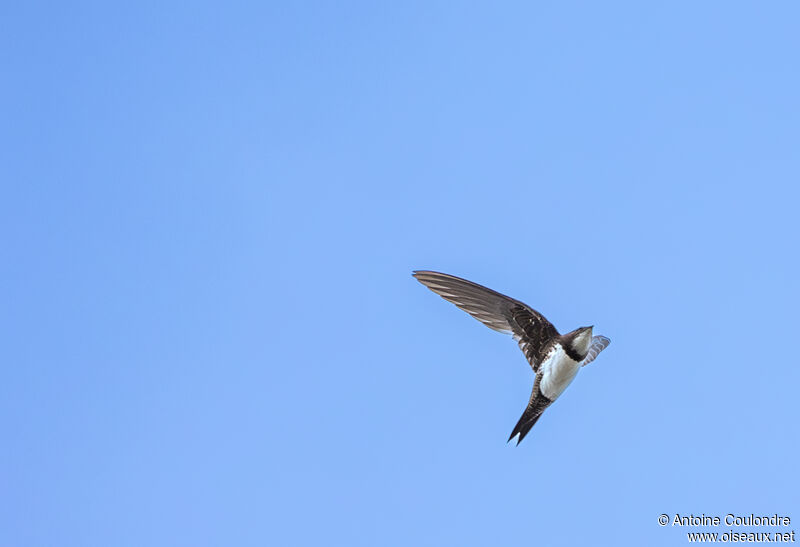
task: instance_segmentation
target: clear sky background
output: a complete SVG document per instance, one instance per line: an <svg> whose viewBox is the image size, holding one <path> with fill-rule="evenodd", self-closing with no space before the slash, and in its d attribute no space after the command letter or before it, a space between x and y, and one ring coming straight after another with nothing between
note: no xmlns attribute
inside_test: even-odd
<svg viewBox="0 0 800 547"><path fill-rule="evenodd" d="M673 2L658 4L632 2L407 3L342 2L196 4L18 3L0 9L2 74L1 211L0 544L13 546L514 545L685 545L685 529L658 527L658 514L787 514L800 532L798 458L798 267L800 144L799 6L794 2ZM591 323L613 343L582 373L518 448L505 442L529 397L533 374L513 341L486 328L414 281L413 269L437 269L488 285L540 309L562 332Z"/></svg>

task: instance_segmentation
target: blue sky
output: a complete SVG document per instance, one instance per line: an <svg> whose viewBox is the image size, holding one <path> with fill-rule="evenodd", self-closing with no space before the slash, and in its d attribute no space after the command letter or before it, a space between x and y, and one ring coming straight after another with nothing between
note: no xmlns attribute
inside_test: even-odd
<svg viewBox="0 0 800 547"><path fill-rule="evenodd" d="M370 3L13 4L2 7L2 210L0 421L0 544L37 546L312 545L681 545L685 530L657 526L658 514L783 514L800 520L797 465L798 199L800 121L796 3L729 2ZM416 283L413 269L434 269L466 277L527 302L564 332L588 323L613 340L611 346L581 374L518 448L505 442L528 399L533 375L513 341L491 331Z"/></svg>

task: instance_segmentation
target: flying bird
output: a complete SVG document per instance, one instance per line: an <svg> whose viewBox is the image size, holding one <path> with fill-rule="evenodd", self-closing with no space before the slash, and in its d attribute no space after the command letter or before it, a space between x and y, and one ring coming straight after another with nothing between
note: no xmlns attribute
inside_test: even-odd
<svg viewBox="0 0 800 547"><path fill-rule="evenodd" d="M517 435L517 446L522 441L543 413L563 392L573 380L581 368L595 359L599 353L609 345L610 339L604 336L592 336L593 326L581 327L563 335L541 314L524 303L467 280L446 274L432 271L414 271L413 276L429 289L468 313L488 327L496 331L512 335L527 359L535 374L531 397L525 410L508 439L510 441Z"/></svg>

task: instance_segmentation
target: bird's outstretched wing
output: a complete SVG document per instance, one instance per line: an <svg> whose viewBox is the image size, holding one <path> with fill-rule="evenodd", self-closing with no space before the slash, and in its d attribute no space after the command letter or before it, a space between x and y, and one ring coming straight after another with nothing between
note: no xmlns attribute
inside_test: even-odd
<svg viewBox="0 0 800 547"><path fill-rule="evenodd" d="M606 348L610 343L610 339L604 336L598 336L593 336L591 345L590 345L587 356L585 358L581 363L581 366L585 366L596 358L600 352Z"/></svg>
<svg viewBox="0 0 800 547"><path fill-rule="evenodd" d="M475 283L450 275L432 271L414 271L413 276L431 290L477 319L490 328L499 332L512 334L536 373L544 356L544 352L549 342L560 334L553 325L542 315L525 304L514 299Z"/></svg>
<svg viewBox="0 0 800 547"><path fill-rule="evenodd" d="M542 374L538 374L534 384L530 400L526 408L507 441L511 441L517 434L517 445L519 445L541 416L544 411L552 402L541 393L539 386L542 378Z"/></svg>

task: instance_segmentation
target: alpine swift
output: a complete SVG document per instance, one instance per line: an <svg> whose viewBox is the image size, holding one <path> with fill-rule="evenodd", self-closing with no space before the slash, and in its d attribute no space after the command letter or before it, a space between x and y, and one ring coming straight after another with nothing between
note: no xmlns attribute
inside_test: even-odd
<svg viewBox="0 0 800 547"><path fill-rule="evenodd" d="M509 441L518 435L517 446L521 442L543 413L563 392L573 380L581 368L595 359L599 353L609 345L610 339L603 336L592 336L593 326L581 327L563 335L540 313L521 302L475 283L447 274L431 271L414 271L413 276L429 289L468 313L488 327L496 331L513 335L536 375L529 403L510 436Z"/></svg>

